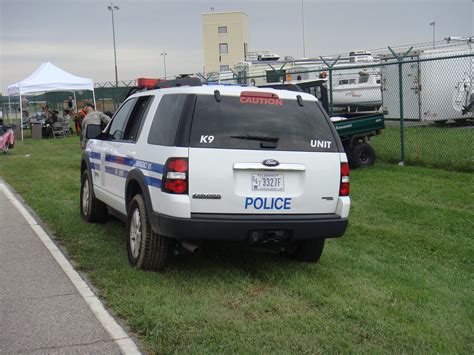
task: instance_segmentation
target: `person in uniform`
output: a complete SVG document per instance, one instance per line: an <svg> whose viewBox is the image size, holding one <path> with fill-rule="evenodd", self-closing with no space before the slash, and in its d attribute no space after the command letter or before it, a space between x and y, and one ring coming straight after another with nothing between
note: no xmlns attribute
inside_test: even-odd
<svg viewBox="0 0 474 355"><path fill-rule="evenodd" d="M93 104L87 104L85 108L86 113L87 113L82 122L82 133L84 136L87 125L92 124L101 125L102 129L104 129L110 121L111 119L109 116L99 111L95 111ZM84 148L88 140L83 136L81 140L81 144L82 148Z"/></svg>
<svg viewBox="0 0 474 355"><path fill-rule="evenodd" d="M83 120L87 114L86 109L85 107L84 107L75 114L74 115L74 120L75 124L76 132L78 135L81 135L82 129L82 124Z"/></svg>

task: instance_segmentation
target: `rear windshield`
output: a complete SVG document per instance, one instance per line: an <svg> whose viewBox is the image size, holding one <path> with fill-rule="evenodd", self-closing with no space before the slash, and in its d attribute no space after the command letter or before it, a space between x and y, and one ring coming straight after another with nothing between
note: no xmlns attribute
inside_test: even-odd
<svg viewBox="0 0 474 355"><path fill-rule="evenodd" d="M296 100L266 99L261 98L221 96L219 103L213 95L198 95L195 108L190 140L190 147L209 148L242 149L263 150L296 151L321 152L338 152L338 147L328 122L315 101L304 101L301 107Z"/></svg>

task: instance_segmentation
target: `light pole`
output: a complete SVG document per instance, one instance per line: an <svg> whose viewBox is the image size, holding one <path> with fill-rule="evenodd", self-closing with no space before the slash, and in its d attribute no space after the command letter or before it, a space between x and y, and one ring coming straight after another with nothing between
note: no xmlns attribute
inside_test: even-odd
<svg viewBox="0 0 474 355"><path fill-rule="evenodd" d="M162 52L161 55L162 57L163 55L164 71L164 78L165 80L167 76L166 65L166 57L167 53L166 52Z"/></svg>
<svg viewBox="0 0 474 355"><path fill-rule="evenodd" d="M434 21L429 24L433 27L433 33L432 46L434 50L435 48L435 26L436 22Z"/></svg>
<svg viewBox="0 0 474 355"><path fill-rule="evenodd" d="M306 57L305 50L305 33L304 16L304 0L301 1L302 13L302 24L303 48L303 55L304 59Z"/></svg>
<svg viewBox="0 0 474 355"><path fill-rule="evenodd" d="M118 74L117 67L116 48L115 34L114 17L114 11L119 9L120 8L112 3L108 6L108 10L112 11L111 12L112 18L113 40L114 52L115 74L115 77L116 87L118 87Z"/></svg>

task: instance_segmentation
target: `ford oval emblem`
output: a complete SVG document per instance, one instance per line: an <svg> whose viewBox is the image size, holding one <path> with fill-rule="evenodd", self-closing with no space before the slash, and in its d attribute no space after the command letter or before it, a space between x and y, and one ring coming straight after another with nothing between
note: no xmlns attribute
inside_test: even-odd
<svg viewBox="0 0 474 355"><path fill-rule="evenodd" d="M279 165L281 164L276 160L274 159L267 159L262 162L262 164L265 166L271 167L275 167Z"/></svg>

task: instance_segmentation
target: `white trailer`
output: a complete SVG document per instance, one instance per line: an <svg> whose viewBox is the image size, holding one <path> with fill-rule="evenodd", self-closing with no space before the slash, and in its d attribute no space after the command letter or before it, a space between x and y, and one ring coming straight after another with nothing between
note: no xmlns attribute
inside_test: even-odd
<svg viewBox="0 0 474 355"><path fill-rule="evenodd" d="M339 108L366 109L377 110L382 102L381 95L380 68L371 66L378 63L368 52L351 52L351 56L339 60L334 67L333 74L333 106ZM309 80L327 79L328 73L328 68L321 59L295 59L280 61L256 61L244 62L234 65L234 72L237 78L236 82L247 85L256 86L263 85L285 81L290 82L295 82Z"/></svg>
<svg viewBox="0 0 474 355"><path fill-rule="evenodd" d="M297 80L306 80L319 78L319 72L316 71L321 69L321 61L315 60L306 60L303 62L296 60L291 61L253 61L237 63L234 67L234 71L240 84L255 86L262 85L269 83L282 82L282 78L286 81Z"/></svg>
<svg viewBox="0 0 474 355"><path fill-rule="evenodd" d="M472 118L474 113L463 114L461 101L470 95L463 95L463 91L469 90L472 86L474 68L473 53L471 49L457 47L454 49L415 51L403 60L408 63L403 64L402 81L404 119L419 121L445 122L449 120L454 120ZM382 58L382 67L381 71L382 83L382 105L384 113L386 119L400 119L399 76L399 67L396 60L390 55ZM459 56L469 55L464 57Z"/></svg>

